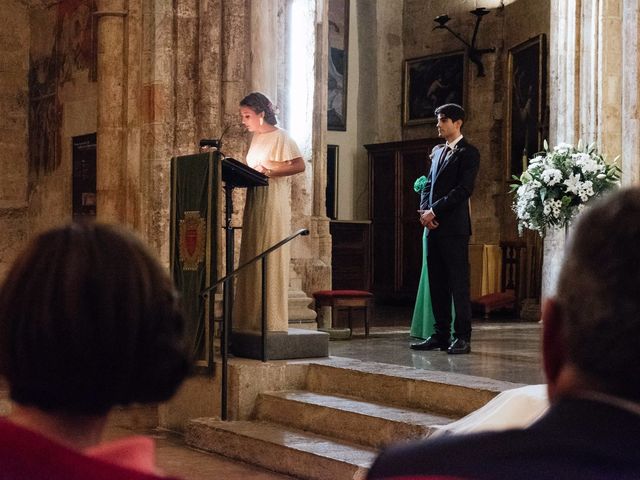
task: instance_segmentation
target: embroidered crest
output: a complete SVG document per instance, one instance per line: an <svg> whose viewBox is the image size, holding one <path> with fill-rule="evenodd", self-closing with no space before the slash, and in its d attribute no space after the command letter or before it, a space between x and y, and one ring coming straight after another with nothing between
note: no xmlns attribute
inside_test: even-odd
<svg viewBox="0 0 640 480"><path fill-rule="evenodd" d="M204 257L206 241L206 220L201 216L199 211L185 211L183 219L180 220L179 229L179 245L180 259L183 270L197 270L200 263L204 261Z"/></svg>

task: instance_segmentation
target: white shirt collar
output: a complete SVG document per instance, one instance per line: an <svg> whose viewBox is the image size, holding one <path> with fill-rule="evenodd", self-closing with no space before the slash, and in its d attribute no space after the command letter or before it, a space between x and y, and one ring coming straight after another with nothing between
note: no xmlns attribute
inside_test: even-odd
<svg viewBox="0 0 640 480"><path fill-rule="evenodd" d="M456 139L451 142L446 142L446 146L450 148L450 149L454 149L457 144L463 137L463 136L461 133Z"/></svg>

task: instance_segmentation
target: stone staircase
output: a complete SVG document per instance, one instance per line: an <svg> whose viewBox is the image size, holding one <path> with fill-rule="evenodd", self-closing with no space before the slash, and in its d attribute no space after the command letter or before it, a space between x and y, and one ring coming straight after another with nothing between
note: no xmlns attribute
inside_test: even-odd
<svg viewBox="0 0 640 480"><path fill-rule="evenodd" d="M482 406L500 391L521 385L501 381L450 373L418 370L406 367L335 358L308 363L304 390L264 392L257 397L252 420L223 422L214 418L202 418L189 421L185 433L186 443L192 447L240 460L302 479L317 480L363 479L378 450L389 443L431 435L437 428Z"/></svg>

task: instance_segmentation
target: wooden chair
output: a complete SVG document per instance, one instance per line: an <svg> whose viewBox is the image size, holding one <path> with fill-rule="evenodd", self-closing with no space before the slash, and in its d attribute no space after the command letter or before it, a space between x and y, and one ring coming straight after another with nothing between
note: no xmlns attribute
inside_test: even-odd
<svg viewBox="0 0 640 480"><path fill-rule="evenodd" d="M332 318L336 320L339 309L346 309L348 314L348 326L351 333L353 329L352 324L352 309L364 309L364 319L365 337L369 337L369 319L373 317L374 307L374 295L370 292L362 290L325 290L313 293L317 312L322 306L330 306L332 311Z"/></svg>
<svg viewBox="0 0 640 480"><path fill-rule="evenodd" d="M483 313L486 320L491 312L498 311L510 311L519 316L520 294L520 278L522 254L526 247L526 243L521 241L501 241L500 245L502 253L501 272L501 291L481 296L471 302L473 311Z"/></svg>

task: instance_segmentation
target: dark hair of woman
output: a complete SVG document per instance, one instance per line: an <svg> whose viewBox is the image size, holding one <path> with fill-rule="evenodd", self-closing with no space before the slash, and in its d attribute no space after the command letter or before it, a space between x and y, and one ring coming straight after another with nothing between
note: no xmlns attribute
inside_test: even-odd
<svg viewBox="0 0 640 480"><path fill-rule="evenodd" d="M73 224L48 231L36 237L14 263L0 290L0 373L9 381L11 398L19 404L33 406L42 410L75 414L103 414L116 405L164 401L171 397L189 371L190 362L184 340L184 322L173 283L163 268L135 235L117 227L92 222L84 224Z"/></svg>
<svg viewBox="0 0 640 480"><path fill-rule="evenodd" d="M276 115L277 109L269 99L267 96L259 92L253 92L244 97L240 102L240 106L247 107L254 111L257 114L264 113L264 121L274 126L278 123Z"/></svg>

